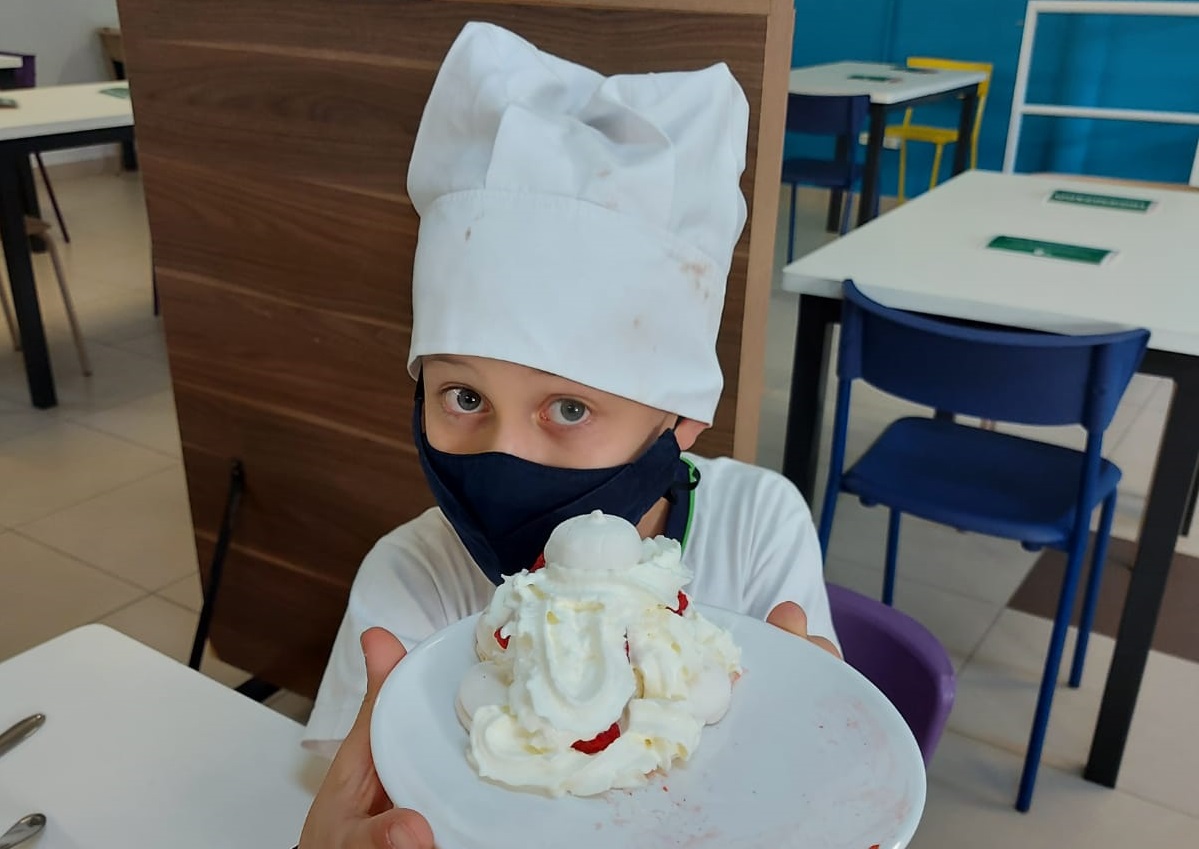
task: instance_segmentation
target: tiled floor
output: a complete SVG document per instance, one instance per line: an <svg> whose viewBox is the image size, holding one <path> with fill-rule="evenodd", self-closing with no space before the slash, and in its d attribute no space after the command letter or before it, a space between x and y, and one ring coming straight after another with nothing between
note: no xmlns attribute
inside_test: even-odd
<svg viewBox="0 0 1199 849"><path fill-rule="evenodd" d="M0 660L84 622L103 621L181 660L187 656L200 602L179 444L160 323L151 313L148 235L137 177L108 175L56 181L75 241L66 249L72 285L97 373L89 380L80 376L55 290L42 289L62 405L50 412L35 412L28 408L19 356L0 345L0 589L22 604L8 606L0 622ZM925 623L946 644L960 672L958 701L930 773L930 792L924 820L914 847L1104 847L1192 845L1199 825L1199 797L1193 779L1199 760L1193 717L1199 698L1199 665L1153 654L1117 791L1110 791L1080 779L1113 641L1094 637L1083 688L1059 693L1033 811L1023 816L1011 810L1049 623L1004 608L1035 558L1015 544L973 536L906 519L896 604ZM1170 387L1162 382L1137 377L1112 427L1107 452L1126 472L1115 533L1134 537ZM874 595L880 586L885 520L881 512L842 500L827 565L830 579ZM767 390L763 403L759 462L779 468L797 299L779 291L776 278L768 333ZM856 393L849 452L859 452L904 406L878 393ZM823 242L821 196L804 194L796 250L809 250ZM204 671L226 684L238 684L246 675L209 656ZM285 694L272 705L300 719L309 707L304 700ZM1051 437L1077 445L1081 433L1064 428ZM37 259L42 287L52 282L46 260ZM1199 554L1199 533L1182 546Z"/></svg>

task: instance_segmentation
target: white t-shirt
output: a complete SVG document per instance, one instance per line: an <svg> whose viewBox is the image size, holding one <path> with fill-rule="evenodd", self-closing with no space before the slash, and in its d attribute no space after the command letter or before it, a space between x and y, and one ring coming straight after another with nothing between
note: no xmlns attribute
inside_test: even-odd
<svg viewBox="0 0 1199 849"><path fill-rule="evenodd" d="M795 601L807 613L810 634L836 641L823 576L821 552L809 508L795 487L778 473L725 458L712 460L687 455L700 473L683 561L695 572L687 591L695 601L764 619L778 602ZM347 608L304 735L306 746L331 753L347 734L361 706L366 684L365 664L359 645L360 633L379 625L393 632L409 650L436 631L485 608L494 593L494 586L475 563L440 510L434 507L381 539L366 557L354 581Z"/></svg>

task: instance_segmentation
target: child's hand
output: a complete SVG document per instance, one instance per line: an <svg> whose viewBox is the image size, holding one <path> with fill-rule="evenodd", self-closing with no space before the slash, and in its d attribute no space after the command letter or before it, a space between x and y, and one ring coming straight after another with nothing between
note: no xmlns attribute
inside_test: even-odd
<svg viewBox="0 0 1199 849"><path fill-rule="evenodd" d="M371 753L369 735L371 716L375 700L386 677L405 655L404 647L392 634L380 628L373 628L363 634L361 640L367 668L367 693L355 723L340 748L312 804L303 829L299 849L433 849L433 837L430 826L420 814L410 810L394 808L377 777Z"/></svg>
<svg viewBox="0 0 1199 849"><path fill-rule="evenodd" d="M769 613L766 622L785 631L807 640L841 659L841 655L834 644L824 637L809 635L806 615L802 608L793 602L781 602Z"/></svg>

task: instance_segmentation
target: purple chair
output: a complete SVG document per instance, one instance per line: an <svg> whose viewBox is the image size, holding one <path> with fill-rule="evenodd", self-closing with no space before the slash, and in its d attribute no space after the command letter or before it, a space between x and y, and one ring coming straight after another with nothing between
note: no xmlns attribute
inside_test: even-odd
<svg viewBox="0 0 1199 849"><path fill-rule="evenodd" d="M843 200L840 232L843 236L847 232L853 190L861 175L861 168L856 157L858 140L866 121L870 99L868 95L848 96L789 94L786 116L785 129L787 134L833 137L835 141L835 153L832 159L797 157L784 159L782 166L782 182L790 185L791 193L787 261L791 261L793 254L796 206L796 186L802 184L847 193Z"/></svg>
<svg viewBox="0 0 1199 849"><path fill-rule="evenodd" d="M6 55L13 56L22 60L21 66L15 70L10 77L12 88L23 89L36 87L36 59L35 55L0 50L0 55ZM40 152L35 151L33 155L36 162L65 242L70 243L70 236L56 196Z"/></svg>
<svg viewBox="0 0 1199 849"><path fill-rule="evenodd" d="M942 645L924 626L905 614L876 600L834 584L826 584L832 617L845 661L869 680L891 701L910 727L927 765L930 761L943 731L955 698L956 678L950 658Z"/></svg>

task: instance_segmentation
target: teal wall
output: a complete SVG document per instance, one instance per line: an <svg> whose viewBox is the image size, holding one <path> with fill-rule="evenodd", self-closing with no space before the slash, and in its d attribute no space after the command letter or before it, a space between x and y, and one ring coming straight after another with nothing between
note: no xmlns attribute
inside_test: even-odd
<svg viewBox="0 0 1199 849"><path fill-rule="evenodd" d="M1026 4L1023 0L797 0L792 66L800 66L847 59L902 62L911 54L993 62L995 71L980 138L979 167L1001 168ZM1146 109L1199 112L1199 19L1041 15L1028 94L1029 101ZM1186 182L1199 138L1199 127L1093 120L1028 117L1024 121L1017 170L1027 171L1049 170L1140 179ZM929 145L913 145L909 152L909 193L926 189L933 154ZM936 104L916 110L919 122L956 126L956 106ZM896 193L897 152L885 151L882 186L884 194ZM942 177L948 177L953 157L946 156Z"/></svg>

